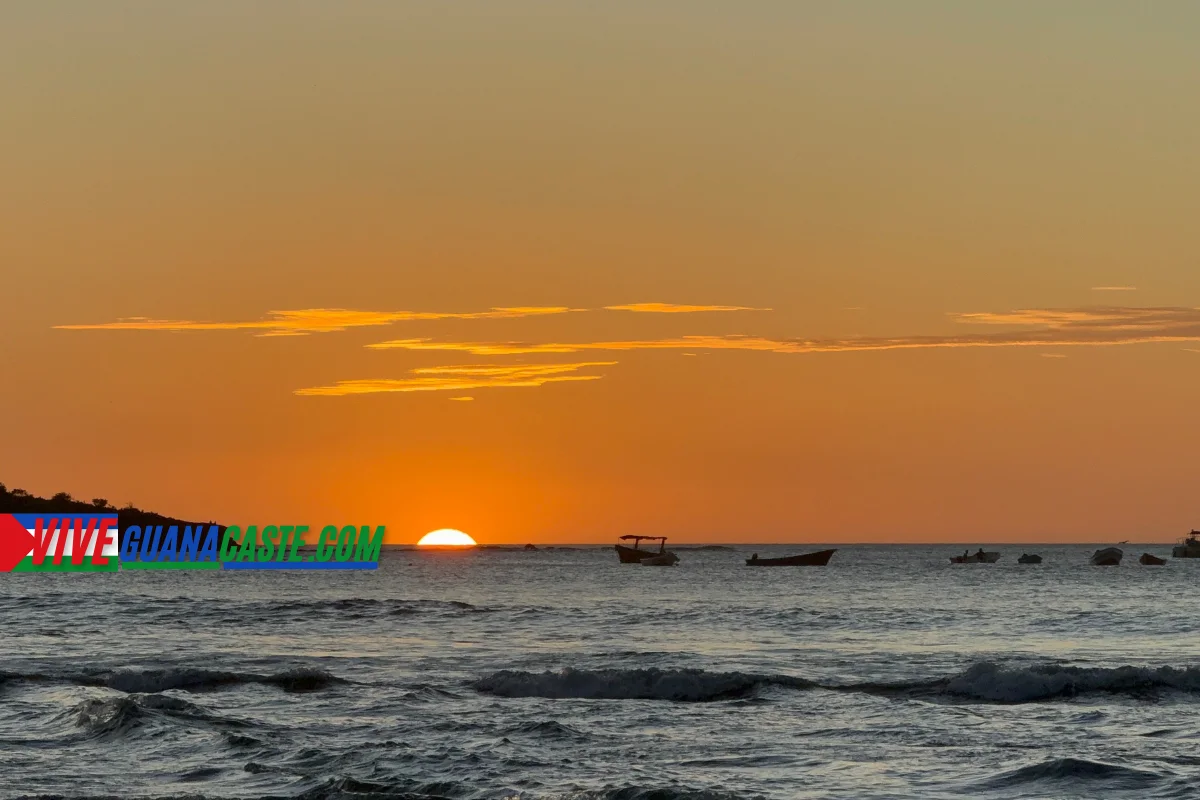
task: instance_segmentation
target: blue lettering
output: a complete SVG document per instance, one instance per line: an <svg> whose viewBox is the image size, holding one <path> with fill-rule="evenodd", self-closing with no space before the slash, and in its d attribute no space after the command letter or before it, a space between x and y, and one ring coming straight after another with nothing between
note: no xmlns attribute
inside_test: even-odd
<svg viewBox="0 0 1200 800"><path fill-rule="evenodd" d="M167 533L163 540L158 556L158 561L175 561L177 556L178 536L178 527L174 525L168 527Z"/></svg>
<svg viewBox="0 0 1200 800"><path fill-rule="evenodd" d="M120 561L136 561L142 533L140 526L133 525L120 532L121 547L120 556Z"/></svg>
<svg viewBox="0 0 1200 800"><path fill-rule="evenodd" d="M158 560L158 551L162 534L162 526L150 527L152 526L146 526L141 543L139 554L140 556L139 560L146 562L154 561Z"/></svg>
<svg viewBox="0 0 1200 800"><path fill-rule="evenodd" d="M203 561L218 561L218 552L219 528L215 524L209 527L206 537L204 539L203 546L197 559Z"/></svg>
<svg viewBox="0 0 1200 800"><path fill-rule="evenodd" d="M177 560L184 561L198 561L199 540L202 530L202 526L191 526L189 525L185 527L179 549Z"/></svg>

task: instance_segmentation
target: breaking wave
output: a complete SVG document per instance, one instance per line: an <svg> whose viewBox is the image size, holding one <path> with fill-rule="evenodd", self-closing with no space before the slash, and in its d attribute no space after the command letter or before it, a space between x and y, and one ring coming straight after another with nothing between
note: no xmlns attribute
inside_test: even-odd
<svg viewBox="0 0 1200 800"><path fill-rule="evenodd" d="M319 690L344 681L323 670L306 667L297 667L280 672L266 675L188 668L170 668L139 671L121 670L108 674L101 679L101 683L109 688L129 693L154 693L174 689L193 691L209 690L225 686L243 684L260 684L274 686L288 692L305 692Z"/></svg>
<svg viewBox="0 0 1200 800"><path fill-rule="evenodd" d="M122 736L153 719L173 718L195 723L208 723L228 728L241 728L249 724L239 720L217 716L183 699L159 694L132 694L101 699L93 698L79 703L70 713L76 727L83 729L82 736L86 739L106 739Z"/></svg>
<svg viewBox="0 0 1200 800"><path fill-rule="evenodd" d="M517 735L530 735L549 739L572 740L584 740L591 737L581 731L568 725L552 720L536 722L529 722L515 726L504 731L506 736Z"/></svg>
<svg viewBox="0 0 1200 800"><path fill-rule="evenodd" d="M1105 693L1143 696L1166 690L1189 694L1200 694L1200 668L1190 667L1182 669L1166 666L1156 668L1127 666L1115 668L1077 667L1048 664L1028 667L1011 668L989 662L982 662L944 683L946 691L952 694L998 703L1023 703L1095 693Z"/></svg>
<svg viewBox="0 0 1200 800"><path fill-rule="evenodd" d="M169 690L179 690L197 692L237 685L257 684L273 686L288 692L309 692L348 682L321 669L300 666L268 674L212 670L187 667L172 667L142 670L126 669L77 673L0 673L0 684L17 681L62 683L86 686L104 687L131 694L152 694Z"/></svg>
<svg viewBox="0 0 1200 800"><path fill-rule="evenodd" d="M1200 696L1200 668L1148 667L1125 666L1114 668L1064 666L1053 664L1013 667L983 661L956 675L922 681L893 682L823 683L790 676L732 672L714 672L698 669L608 669L588 670L568 668L558 672L499 671L474 682L472 687L483 693L512 698L537 697L553 699L656 700L699 702L739 699L755 695L769 686L802 691L814 690L881 695L906 695L966 699L986 703L1016 704L1052 700L1098 693L1120 694L1142 699L1154 699L1161 691Z"/></svg>
<svg viewBox="0 0 1200 800"><path fill-rule="evenodd" d="M663 670L658 668L581 670L567 668L559 672L536 673L504 670L477 681L472 685L479 691L505 697L540 697L556 699L573 698L621 700L644 699L701 702L743 698L768 685L784 685L800 689L813 688L815 684L801 679L782 676L768 676L737 672L720 673L694 669Z"/></svg>
<svg viewBox="0 0 1200 800"><path fill-rule="evenodd" d="M1009 788L1032 783L1066 783L1074 785L1081 783L1105 783L1108 790L1133 790L1144 789L1165 779L1165 776L1153 772L1083 759L1069 758L1058 758L1030 765L1003 773L984 782L990 788Z"/></svg>

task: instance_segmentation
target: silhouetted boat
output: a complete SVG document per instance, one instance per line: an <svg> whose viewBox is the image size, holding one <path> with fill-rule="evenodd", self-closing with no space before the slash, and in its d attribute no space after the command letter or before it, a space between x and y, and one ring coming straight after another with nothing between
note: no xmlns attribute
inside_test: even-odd
<svg viewBox="0 0 1200 800"><path fill-rule="evenodd" d="M1023 554L1018 560L1018 564L1038 564L1042 563L1042 556L1035 554Z"/></svg>
<svg viewBox="0 0 1200 800"><path fill-rule="evenodd" d="M1090 559L1091 564L1097 566L1114 566L1119 565L1123 557L1123 551L1115 547L1109 547L1096 551Z"/></svg>
<svg viewBox="0 0 1200 800"><path fill-rule="evenodd" d="M670 551L666 551L662 553L643 558L640 563L645 566L674 566L680 560L676 554Z"/></svg>
<svg viewBox="0 0 1200 800"><path fill-rule="evenodd" d="M1179 544L1174 547L1171 555L1176 558L1200 558L1200 531L1192 530L1188 536L1180 540Z"/></svg>
<svg viewBox="0 0 1200 800"><path fill-rule="evenodd" d="M633 540L634 546L630 548L620 544L615 546L621 563L640 563L647 558L665 554L671 552L665 550L665 542L668 537L662 536L625 535L618 538L623 541ZM639 549L638 545L642 540L659 541L661 546L657 552Z"/></svg>
<svg viewBox="0 0 1200 800"><path fill-rule="evenodd" d="M1148 553L1143 553L1139 560L1142 565L1164 565L1167 563L1166 559L1160 558Z"/></svg>
<svg viewBox="0 0 1200 800"><path fill-rule="evenodd" d="M524 546L524 551L534 551L539 550L534 544L530 543Z"/></svg>
<svg viewBox="0 0 1200 800"><path fill-rule="evenodd" d="M828 549L800 555L775 558L759 558L756 552L750 559L746 559L746 565L751 566L823 566L827 564L837 549Z"/></svg>
<svg viewBox="0 0 1200 800"><path fill-rule="evenodd" d="M973 554L967 554L963 556L950 557L951 563L958 564L993 563L999 560L1001 554L999 552L991 551L986 552L981 549Z"/></svg>

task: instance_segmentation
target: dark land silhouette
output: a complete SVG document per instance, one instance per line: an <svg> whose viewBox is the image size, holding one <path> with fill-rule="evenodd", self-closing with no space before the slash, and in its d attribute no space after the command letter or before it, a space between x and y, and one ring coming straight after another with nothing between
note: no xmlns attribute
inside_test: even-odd
<svg viewBox="0 0 1200 800"><path fill-rule="evenodd" d="M162 526L164 531L171 525L177 526L181 532L185 526L202 526L206 529L212 525L217 525L219 532L219 546L224 543L227 527L211 521L203 522L173 518L154 512L142 510L130 504L119 508L112 505L104 498L94 498L89 501L78 500L66 492L60 492L49 498L39 497L19 488L10 490L0 482L0 514L41 514L52 515L117 514L119 528L123 530L131 526Z"/></svg>

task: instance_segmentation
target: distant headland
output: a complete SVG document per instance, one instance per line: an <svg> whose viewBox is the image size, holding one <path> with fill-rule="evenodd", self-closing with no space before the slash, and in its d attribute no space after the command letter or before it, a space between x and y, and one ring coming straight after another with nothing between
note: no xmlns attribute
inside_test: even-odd
<svg viewBox="0 0 1200 800"><path fill-rule="evenodd" d="M66 492L60 492L49 498L39 497L19 488L10 490L0 482L0 514L117 514L119 527L123 529L136 525L144 529L148 526L161 526L165 529L171 526L177 526L182 530L184 526L217 525L223 542L227 528L212 521L203 522L173 518L157 513L137 508L131 503L119 508L112 505L104 498L94 498L89 501L78 500Z"/></svg>

